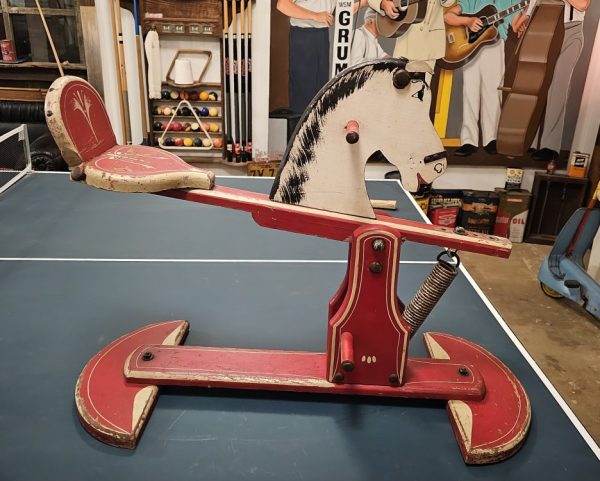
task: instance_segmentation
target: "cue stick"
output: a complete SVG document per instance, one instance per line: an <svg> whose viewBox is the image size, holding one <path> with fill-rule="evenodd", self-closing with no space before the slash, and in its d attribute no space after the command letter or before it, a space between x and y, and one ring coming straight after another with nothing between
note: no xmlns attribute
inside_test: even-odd
<svg viewBox="0 0 600 481"><path fill-rule="evenodd" d="M119 110L122 121L121 126L121 131L123 138L123 142L127 144L127 129L125 125L126 124L125 109L123 101L123 86L122 84L123 78L121 70L121 66L119 57L118 36L117 27L115 17L115 6L114 4L115 0L108 0L110 5L111 15L111 22L113 37L113 47L116 65L119 71L116 79L117 81L117 87L121 94L119 97Z"/></svg>
<svg viewBox="0 0 600 481"><path fill-rule="evenodd" d="M119 57L118 57L120 72L122 78L121 83L121 90L125 115L124 122L127 136L126 143L130 144L132 139L131 135L130 116L129 112L128 93L127 77L124 48L124 37L122 29L121 7L120 0L116 0L116 15L117 35L119 51Z"/></svg>
<svg viewBox="0 0 600 481"><path fill-rule="evenodd" d="M224 75L225 91L223 94L225 98L225 114L226 160L230 163L233 159L233 143L231 135L231 128L232 130L231 120L230 81L230 74L231 70L230 65L229 42L229 29L228 0L223 0L224 8L223 44L224 66Z"/></svg>
<svg viewBox="0 0 600 481"><path fill-rule="evenodd" d="M145 76L144 71L144 64L142 56L142 36L140 33L140 28L138 14L138 9L137 0L133 0L134 31L136 43L137 63L139 75L138 76L138 85L140 92L140 109L142 121L143 144L148 145L149 128L147 114L147 104L144 99L146 90L144 79Z"/></svg>
<svg viewBox="0 0 600 481"><path fill-rule="evenodd" d="M242 162L246 162L246 140L247 136L246 125L246 97L245 93L246 75L245 40L246 21L245 14L245 8L246 0L241 0L240 36L241 52L239 69L240 95L241 133L241 147L240 154Z"/></svg>
<svg viewBox="0 0 600 481"><path fill-rule="evenodd" d="M234 78L234 102L235 106L234 113L235 113L234 120L235 130L234 137L234 154L236 163L240 163L240 137L239 114L239 99L238 76L238 58L237 45L238 45L236 5L236 0L232 0L232 24L233 28L232 33L233 38L234 56L233 70Z"/></svg>
<svg viewBox="0 0 600 481"><path fill-rule="evenodd" d="M246 93L247 109L246 107L247 117L247 132L246 155L246 161L252 161L252 94L251 83L252 61L251 48L252 26L252 0L248 0L247 19L248 17L247 28L247 48L246 71L246 80L247 84Z"/></svg>
<svg viewBox="0 0 600 481"><path fill-rule="evenodd" d="M42 22L52 51L61 77L65 75L54 44L53 40L51 35L44 15L40 5L39 0L35 0L36 5Z"/></svg>

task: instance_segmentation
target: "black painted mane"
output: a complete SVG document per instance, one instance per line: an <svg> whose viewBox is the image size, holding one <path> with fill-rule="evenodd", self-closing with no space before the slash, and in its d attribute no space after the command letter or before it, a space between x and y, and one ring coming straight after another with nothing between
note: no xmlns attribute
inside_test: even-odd
<svg viewBox="0 0 600 481"><path fill-rule="evenodd" d="M298 123L286 150L272 187L270 198L274 198L280 188L280 177L285 168L290 168L291 171L287 178L286 185L282 187L281 199L284 203L293 204L299 204L304 196L303 185L309 178L306 166L314 161L314 149L320 138L323 121L337 106L340 102L362 88L367 81L377 72L386 71L390 72L396 69L405 67L407 60L400 58L364 62L345 70L338 76L330 80L318 93L306 109Z"/></svg>

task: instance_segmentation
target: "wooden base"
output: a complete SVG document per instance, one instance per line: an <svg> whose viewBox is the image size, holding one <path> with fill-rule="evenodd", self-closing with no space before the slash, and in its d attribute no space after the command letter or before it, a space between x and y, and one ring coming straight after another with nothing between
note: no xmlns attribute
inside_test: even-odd
<svg viewBox="0 0 600 481"><path fill-rule="evenodd" d="M76 386L76 403L81 421L86 430L103 442L120 447L135 447L157 397L159 385L174 385L272 390L395 397L448 399L448 412L465 462L476 464L496 462L512 455L523 443L531 418L530 404L523 388L506 366L482 348L466 340L445 334L425 333L425 343L433 359L407 359L404 383L401 387L391 384L378 386L327 382L325 378L327 356L322 353L195 347L176 347L185 337L188 327L187 321L170 321L147 326L122 337L105 347L85 367Z"/></svg>
<svg viewBox="0 0 600 481"><path fill-rule="evenodd" d="M438 359L458 359L475 364L483 376L486 384L486 396L480 401L449 400L447 410L458 443L466 464L486 464L501 461L516 453L525 440L531 421L531 406L527 394L514 374L497 358L481 347L464 339L441 333L425 333L424 339L427 350L432 357Z"/></svg>
<svg viewBox="0 0 600 481"><path fill-rule="evenodd" d="M447 360L421 359L409 359L406 368L406 382L402 385L370 385L333 383L325 380L327 357L325 353L297 352L270 350L255 350L186 346L142 345L137 348L125 362L124 370L126 381L149 384L244 389L272 390L414 398L481 400L485 391L482 379L475 367ZM459 374L462 369L466 369L467 375Z"/></svg>

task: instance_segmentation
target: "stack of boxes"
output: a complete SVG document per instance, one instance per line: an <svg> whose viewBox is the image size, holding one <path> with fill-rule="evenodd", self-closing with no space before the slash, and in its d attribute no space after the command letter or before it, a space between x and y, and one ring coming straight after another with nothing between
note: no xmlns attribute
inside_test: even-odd
<svg viewBox="0 0 600 481"><path fill-rule="evenodd" d="M505 237L514 242L522 242L524 237L525 229L531 196L529 192L520 188L523 173L521 169L509 168L507 172L507 180L504 189L498 187L494 192L488 191L466 190L432 190L428 196L428 206L427 215L433 224L451 228L459 226L471 231ZM421 205L426 205L425 200L421 194L419 200Z"/></svg>

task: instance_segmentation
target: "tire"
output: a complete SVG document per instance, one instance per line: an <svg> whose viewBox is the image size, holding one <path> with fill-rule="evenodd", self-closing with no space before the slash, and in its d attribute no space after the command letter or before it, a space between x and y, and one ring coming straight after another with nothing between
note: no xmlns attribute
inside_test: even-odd
<svg viewBox="0 0 600 481"><path fill-rule="evenodd" d="M542 282L540 282L540 285L542 292L551 298L556 299L560 299L564 297L563 295L552 289Z"/></svg>

